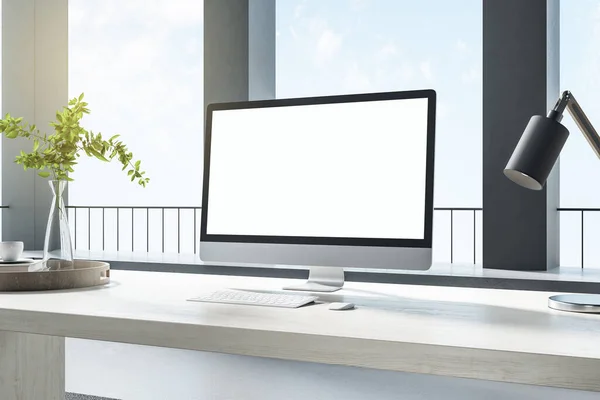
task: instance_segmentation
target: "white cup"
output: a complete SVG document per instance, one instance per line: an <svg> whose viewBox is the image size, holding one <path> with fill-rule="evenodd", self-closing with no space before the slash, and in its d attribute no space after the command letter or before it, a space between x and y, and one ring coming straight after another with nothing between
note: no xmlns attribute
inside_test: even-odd
<svg viewBox="0 0 600 400"><path fill-rule="evenodd" d="M24 248L24 243L21 241L6 241L4 242L0 242L0 256L4 262L5 261L10 262L19 260L21 258Z"/></svg>

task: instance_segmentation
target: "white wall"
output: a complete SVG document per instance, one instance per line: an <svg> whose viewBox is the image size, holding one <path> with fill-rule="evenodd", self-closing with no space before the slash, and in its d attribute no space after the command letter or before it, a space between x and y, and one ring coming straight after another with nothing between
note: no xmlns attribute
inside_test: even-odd
<svg viewBox="0 0 600 400"><path fill-rule="evenodd" d="M251 357L130 345L73 339L66 339L66 391L111 397L126 400L299 400L313 399L324 400L434 400L438 399L449 400L481 399L490 400L522 399L533 400L597 400L600 395L596 393L484 381L372 370L359 368L255 358Z"/></svg>

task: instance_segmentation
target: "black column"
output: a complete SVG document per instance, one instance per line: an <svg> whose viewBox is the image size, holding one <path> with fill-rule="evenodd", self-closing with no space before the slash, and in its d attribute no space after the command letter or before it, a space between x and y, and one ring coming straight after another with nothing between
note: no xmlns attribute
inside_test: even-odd
<svg viewBox="0 0 600 400"><path fill-rule="evenodd" d="M248 100L249 92L249 42L248 38L249 22L249 7L248 0L204 0L204 93L205 107L210 103Z"/></svg>
<svg viewBox="0 0 600 400"><path fill-rule="evenodd" d="M204 96L205 106L211 103L260 99L275 98L275 48L276 44L275 19L276 0L204 0Z"/></svg>
<svg viewBox="0 0 600 400"><path fill-rule="evenodd" d="M483 0L483 264L484 268L520 270L545 270L558 266L559 256L559 225L557 208L559 196L558 165L554 169L544 189L540 191L527 190L509 181L503 174L503 170L527 123L532 115L545 115L559 97L558 0Z"/></svg>

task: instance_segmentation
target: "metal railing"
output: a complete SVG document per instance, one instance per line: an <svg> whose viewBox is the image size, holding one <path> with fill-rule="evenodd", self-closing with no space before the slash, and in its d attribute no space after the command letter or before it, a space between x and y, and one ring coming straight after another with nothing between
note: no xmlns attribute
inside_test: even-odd
<svg viewBox="0 0 600 400"><path fill-rule="evenodd" d="M481 208L468 208L456 207L452 208L442 207L434 208L434 211L441 212L450 212L450 263L454 263L454 214L461 211L472 212L473 216L473 259L473 264L476 264L477 256L477 212L484 210Z"/></svg>
<svg viewBox="0 0 600 400"><path fill-rule="evenodd" d="M165 232L165 210L176 210L175 224L177 233L176 240L177 253L181 253L182 245L182 236L192 235L193 239L193 254L197 254L199 247L199 222L201 207L188 206L68 206L69 214L69 220L72 225L74 244L75 249L83 243L87 246L87 250L91 250L93 228L98 230L101 235L101 251L107 251L106 228L107 222L106 215L109 210L116 214L113 221L116 226L116 230L111 247L118 251L122 249L121 237L125 231L121 228L121 220L125 211L130 212L131 220L128 229L131 236L128 244L134 252L137 238L141 235L145 237L145 248L141 249L149 252L151 247L150 242L151 233L150 218L151 209L160 211L159 233L155 236L160 236L160 251L164 253L166 237ZM449 229L450 243L450 262L453 263L455 259L455 212L472 212L473 243L472 260L475 265L477 258L477 212L481 212L483 208L442 207L434 209L436 213L449 213L450 219ZM182 234L182 211L192 211L192 227ZM136 210L145 213L145 231L140 232L136 230ZM92 227L92 210L101 210L101 221L99 226ZM82 235L80 226L82 219L87 226Z"/></svg>
<svg viewBox="0 0 600 400"><path fill-rule="evenodd" d="M146 230L145 234L146 242L146 252L150 251L150 210L160 210L161 228L161 252L165 253L165 210L177 210L177 216L176 222L177 230L177 253L181 253L181 214L182 210L189 210L193 211L193 253L196 254L198 250L198 222L198 212L202 207L186 206L67 206L68 210L73 212L69 215L69 219L73 224L72 228L74 231L74 241L73 245L77 250L78 234L77 224L78 214L83 210L87 210L87 240L88 250L91 246L91 216L92 210L101 210L102 251L106 251L106 210L116 210L116 250L120 251L120 238L121 230L120 226L122 210L131 210L131 249L134 250L136 233L135 226L135 210L141 210L145 211L146 219Z"/></svg>
<svg viewBox="0 0 600 400"><path fill-rule="evenodd" d="M585 215L589 213L600 212L600 208L579 208L565 207L563 208L559 207L558 209L559 213L575 213L579 215L580 225L580 258L581 262L580 266L583 268L585 259L585 241L584 239L585 235L584 231L585 223Z"/></svg>
<svg viewBox="0 0 600 400"><path fill-rule="evenodd" d="M121 226L121 219L125 210L129 210L131 215L131 222L128 228L131 235L130 242L131 251L135 250L135 240L141 236L145 236L145 249L138 246L137 250L150 251L150 214L153 210L160 213L159 223L160 251L165 253L165 211L176 211L175 223L177 232L175 241L177 254L182 252L182 237L192 236L193 244L190 249L193 254L198 254L199 244L199 223L201 207L188 206L68 206L69 212L69 218L73 232L74 244L75 248L84 243L89 251L92 246L92 232L95 228L101 232L102 239L101 247L102 251L108 250L105 229L107 221L106 216L108 210L114 210L117 229L113 238L114 242L112 247L119 251L123 246L121 239L124 231ZM434 209L438 216L445 213L449 218L449 231L445 231L449 238L449 259L450 263L455 263L455 246L457 239L455 231L455 217L457 213L465 212L472 213L472 263L477 263L478 249L478 222L481 222L482 214L482 208L439 207ZM557 209L561 216L568 214L576 214L579 218L579 245L580 267L584 267L586 259L586 247L585 232L589 225L586 221L586 215L593 213L600 213L600 208L584 208L562 207ZM191 212L191 228L184 232L182 228L182 215L184 211ZM139 232L136 228L137 215L135 211L141 211L145 216L145 230ZM92 210L101 210L101 223L97 226L92 225ZM84 219L88 227L82 231L78 225ZM0 209L10 208L6 205L0 205ZM463 244L465 238L458 238ZM571 236L576 240L578 236Z"/></svg>

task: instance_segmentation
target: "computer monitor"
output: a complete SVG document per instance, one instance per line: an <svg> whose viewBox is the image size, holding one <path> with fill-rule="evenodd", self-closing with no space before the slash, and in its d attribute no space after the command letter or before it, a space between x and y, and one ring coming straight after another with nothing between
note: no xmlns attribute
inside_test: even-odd
<svg viewBox="0 0 600 400"><path fill-rule="evenodd" d="M200 256L203 261L310 266L309 281L295 289L315 291L335 291L343 285L343 267L425 270L432 264L432 235L435 115L436 95L433 90L411 91L211 104L207 108L206 120Z"/></svg>

